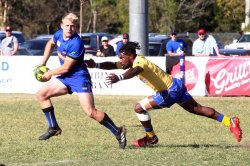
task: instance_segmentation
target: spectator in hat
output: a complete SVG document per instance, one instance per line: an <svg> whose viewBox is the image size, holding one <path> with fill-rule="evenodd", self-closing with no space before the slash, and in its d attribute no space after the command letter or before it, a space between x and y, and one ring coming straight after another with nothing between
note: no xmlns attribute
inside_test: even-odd
<svg viewBox="0 0 250 166"><path fill-rule="evenodd" d="M108 37L104 36L101 38L102 43L102 47L101 45L99 50L97 50L97 56L104 57L111 56L115 56L115 54L113 46L109 45L108 42Z"/></svg>
<svg viewBox="0 0 250 166"><path fill-rule="evenodd" d="M10 56L15 55L19 47L19 45L18 41L16 37L12 35L12 28L9 26L8 25L5 29L5 31L6 37L2 40L1 45L1 55L4 56Z"/></svg>
<svg viewBox="0 0 250 166"><path fill-rule="evenodd" d="M180 56L180 54L184 53L185 50L187 45L186 44L184 41L185 40L179 39L177 39L177 33L176 31L172 31L170 35L171 39L171 40L168 41L166 45L167 52L169 56Z"/></svg>
<svg viewBox="0 0 250 166"><path fill-rule="evenodd" d="M205 29L199 29L197 33L198 35L198 40L197 38L193 44L192 49L192 54L195 56L223 56L223 55L219 53L219 49L217 43L215 39L212 35L207 35Z"/></svg>
<svg viewBox="0 0 250 166"><path fill-rule="evenodd" d="M123 36L123 40L117 43L116 52L117 57L119 55L119 51L121 47L129 41L129 34L125 33L123 33L122 38Z"/></svg>

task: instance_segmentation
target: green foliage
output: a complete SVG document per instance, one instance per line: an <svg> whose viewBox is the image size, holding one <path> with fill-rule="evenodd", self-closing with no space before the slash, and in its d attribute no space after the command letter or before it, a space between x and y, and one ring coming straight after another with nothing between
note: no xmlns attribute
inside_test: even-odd
<svg viewBox="0 0 250 166"><path fill-rule="evenodd" d="M244 20L244 16L245 0L211 0L213 1L204 0L148 0L148 26L149 32L167 33L174 29L181 32L189 31L190 32L196 32L198 28L202 27L206 28L209 32L215 31L220 32L229 31L234 32L240 30L241 24ZM23 31L28 37L32 37L38 34L53 34L58 28L60 26L61 18L66 12L73 12L80 16L80 0L8 0L9 5L7 21L15 30ZM89 0L83 3L82 22L82 32L87 32L100 31L116 34L120 34L124 32L129 32L129 4L130 0ZM0 11L2 15L4 5L0 4Z"/></svg>
<svg viewBox="0 0 250 166"><path fill-rule="evenodd" d="M174 29L175 29L175 24L177 12L177 4L175 0L169 0L167 1L149 1L149 30L150 32L167 33Z"/></svg>
<svg viewBox="0 0 250 166"><path fill-rule="evenodd" d="M56 117L63 131L61 135L50 139L46 141L39 141L38 138L47 128L47 122L34 95L20 94L0 94L0 162L8 166L21 165L79 166L86 165L105 165L109 166L116 165L136 166L155 165L207 165L211 166L222 165L250 165L249 145L250 119L250 101L250 97L227 97L223 98L219 97L196 97L195 99L202 104L213 107L227 115L232 116L236 115L240 117L244 135L241 143L237 143L230 130L216 121L185 112L180 106L175 105L169 109L161 109L150 112L155 131L159 138L159 145L154 147L137 149L131 145L133 140L144 136L144 131L140 125L133 110L135 103L145 97L139 96L95 96L96 107L104 111L119 125L124 125L127 129L127 134L128 144L125 150L119 150L117 141L110 132L94 120L87 117L80 109L79 103L77 95L70 95L53 98Z"/></svg>
<svg viewBox="0 0 250 166"><path fill-rule="evenodd" d="M117 33L122 33L129 32L129 0L118 0L116 9L115 18L116 16L115 20L117 27Z"/></svg>
<svg viewBox="0 0 250 166"><path fill-rule="evenodd" d="M103 1L102 3L98 3L98 17L97 21L98 25L97 27L97 31L109 32L110 33L117 34L121 32L128 32L129 27L128 26L128 4L129 4L128 0L117 1L113 0L108 0L110 1ZM120 8L120 10L117 10L117 8Z"/></svg>
<svg viewBox="0 0 250 166"><path fill-rule="evenodd" d="M214 23L213 19L215 14L214 11L214 1L200 0L193 0L189 1L185 0L180 0L179 3L178 10L178 14L176 22L176 27L181 30L179 31L186 32L184 31L192 32L196 32L197 30L198 29L202 27L209 31L213 31L215 23Z"/></svg>
<svg viewBox="0 0 250 166"><path fill-rule="evenodd" d="M216 20L218 24L216 28L215 27L215 31L222 32L229 32L233 30L234 31L240 31L241 29L241 23L244 22L245 16L245 0L216 0L216 13L215 20Z"/></svg>

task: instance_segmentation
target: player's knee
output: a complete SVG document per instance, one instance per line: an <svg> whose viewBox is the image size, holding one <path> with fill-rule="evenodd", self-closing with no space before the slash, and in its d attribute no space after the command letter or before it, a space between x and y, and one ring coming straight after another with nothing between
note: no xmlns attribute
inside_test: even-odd
<svg viewBox="0 0 250 166"><path fill-rule="evenodd" d="M39 91L36 93L36 97L38 101L42 101L45 100L46 96L45 97L44 93L41 92L43 91Z"/></svg>
<svg viewBox="0 0 250 166"><path fill-rule="evenodd" d="M134 111L137 113L141 113L145 112L141 106L140 103L137 103L134 108Z"/></svg>
<svg viewBox="0 0 250 166"><path fill-rule="evenodd" d="M95 117L94 116L94 111L90 110L87 110L83 112L87 115L85 116L87 116L91 118Z"/></svg>
<svg viewBox="0 0 250 166"><path fill-rule="evenodd" d="M96 111L95 109L88 108L84 110L83 110L86 115L87 116L91 118L95 119Z"/></svg>

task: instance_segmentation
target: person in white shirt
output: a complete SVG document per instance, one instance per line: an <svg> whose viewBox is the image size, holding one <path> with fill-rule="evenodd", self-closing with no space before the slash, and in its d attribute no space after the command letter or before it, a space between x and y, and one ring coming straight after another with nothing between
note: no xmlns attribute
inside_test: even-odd
<svg viewBox="0 0 250 166"><path fill-rule="evenodd" d="M12 35L12 28L9 26L8 25L5 29L6 37L2 40L1 45L1 55L4 56L10 56L15 55L18 50L19 46L19 45L18 41L16 37Z"/></svg>
<svg viewBox="0 0 250 166"><path fill-rule="evenodd" d="M223 55L219 53L219 49L217 43L215 39L212 35L207 35L205 29L199 29L198 32L198 37L193 44L192 50L192 54L195 56L223 56ZM214 50L215 52L217 54L214 54Z"/></svg>

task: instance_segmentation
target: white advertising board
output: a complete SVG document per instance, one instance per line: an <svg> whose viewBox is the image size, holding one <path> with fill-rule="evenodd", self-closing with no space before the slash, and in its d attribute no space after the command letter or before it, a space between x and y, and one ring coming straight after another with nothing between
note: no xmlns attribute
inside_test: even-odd
<svg viewBox="0 0 250 166"><path fill-rule="evenodd" d="M35 78L33 72L34 67L39 64L42 57L21 56L6 57L0 56L0 93L28 93L35 94L45 83L38 82ZM105 80L106 76L111 73L120 74L124 72L124 70L109 70L93 69L89 69L92 79L93 86L93 90L94 94L111 95L141 95L146 96L154 94L153 90L148 87L144 84L138 79L136 77L128 80L124 80L112 85L108 85ZM205 96L209 93L207 93L205 81L206 77L206 66L210 57L186 57L186 62L188 62L188 67L185 74L187 82L192 82L187 86L190 94L194 96ZM165 57L146 57L151 61L164 70L165 70ZM59 59L55 56L51 56L47 64L47 68L52 69L59 67ZM116 57L92 57L96 62L111 61L117 61L120 60ZM180 70L176 67L177 72ZM178 77L178 73L174 76ZM193 88L189 88L190 86Z"/></svg>

